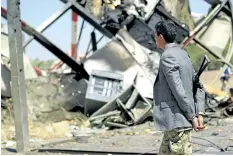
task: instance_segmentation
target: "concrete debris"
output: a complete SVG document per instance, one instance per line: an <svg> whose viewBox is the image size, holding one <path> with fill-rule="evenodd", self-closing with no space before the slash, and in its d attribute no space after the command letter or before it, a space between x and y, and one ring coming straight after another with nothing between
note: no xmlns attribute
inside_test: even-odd
<svg viewBox="0 0 233 156"><path fill-rule="evenodd" d="M154 1L148 0L143 1L139 0L124 0L123 2L119 0L104 0L103 7L102 5L102 1L100 0L91 0L90 4L88 6L92 14L93 14L98 17L99 17L103 14L102 8L114 10L116 10L116 7L121 7L123 11L124 11L129 15L133 15L140 19L145 20L147 20L153 13L156 5L158 4L160 0L152 0ZM107 13L105 12L103 13L105 14Z"/></svg>
<svg viewBox="0 0 233 156"><path fill-rule="evenodd" d="M104 133L109 129L106 127L104 128L99 129L97 128L83 128L73 129L73 130L71 129L67 135L70 134L68 135L72 134L73 137L87 137L91 136L95 134L99 134Z"/></svg>
<svg viewBox="0 0 233 156"><path fill-rule="evenodd" d="M213 94L209 94L207 93L206 110L206 116L208 116L210 118L221 118L233 116L233 104L232 95L223 97L222 96L218 96Z"/></svg>
<svg viewBox="0 0 233 156"><path fill-rule="evenodd" d="M111 101L109 102L93 114L92 115L89 119L92 125L106 126L110 128L125 128L129 126L140 124L150 117L152 117L152 104L144 97L140 94L135 86L136 85L131 85L131 86L117 96Z"/></svg>
<svg viewBox="0 0 233 156"><path fill-rule="evenodd" d="M139 0L125 0L124 3L125 8L124 9L127 13L129 15L134 15L138 18L143 20L147 20L153 13L156 5L158 4L160 0L152 0L154 1L148 0L143 1Z"/></svg>
<svg viewBox="0 0 233 156"><path fill-rule="evenodd" d="M7 141L9 140L5 141L1 144L1 145L6 148L8 148L13 146L17 143L14 141L9 141L11 140Z"/></svg>
<svg viewBox="0 0 233 156"><path fill-rule="evenodd" d="M10 57L8 39L8 35L4 33L1 33L1 95L5 97L11 97L11 76L10 61ZM27 57L25 53L23 54L25 77L25 79L33 79L38 77L33 67L30 62L29 58Z"/></svg>
<svg viewBox="0 0 233 156"><path fill-rule="evenodd" d="M67 111L71 111L77 108L81 111L83 111L84 108L85 98L86 93L88 85L88 81L86 79L82 79L78 81L75 78L76 75L74 74L64 74L61 79L61 87L62 91L64 94L64 99L67 99L66 103L64 106L64 107Z"/></svg>
<svg viewBox="0 0 233 156"><path fill-rule="evenodd" d="M40 77L36 79L26 80L26 91L29 117L32 121L39 122L43 123L58 122L65 120L76 120L77 124L86 120L88 118L82 114L82 109L77 106L82 106L85 96L85 88L84 91L81 91L81 95L84 94L84 96L80 96L77 88L74 87L79 87L79 90L82 90L83 85L85 86L85 80L79 80L74 86L74 82L66 83L64 79L54 77ZM7 108L13 115L13 111L11 98L2 99L4 103L2 109ZM74 89L70 88L70 93L67 88L71 86L72 83ZM73 93L73 97L71 92L75 90L74 95ZM76 108L74 107L78 107L78 109Z"/></svg>

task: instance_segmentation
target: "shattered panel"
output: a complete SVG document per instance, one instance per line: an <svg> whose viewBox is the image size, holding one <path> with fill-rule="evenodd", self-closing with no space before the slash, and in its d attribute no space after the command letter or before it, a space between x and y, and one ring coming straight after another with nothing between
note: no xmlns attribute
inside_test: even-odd
<svg viewBox="0 0 233 156"><path fill-rule="evenodd" d="M153 76L154 74L153 80L149 80L142 68L141 68L137 62L124 47L121 42L120 42L116 40L112 40L112 41L89 57L87 59L84 63L84 67L89 74L91 74L92 70L99 70L115 72L120 73L124 75L123 88L124 89L126 88L133 83L136 76L137 74L136 85L143 96L151 98L153 97L153 83L156 76L154 72Z"/></svg>
<svg viewBox="0 0 233 156"><path fill-rule="evenodd" d="M85 111L84 109L85 114L86 114L90 115L96 111L108 102L113 98L119 94L122 90L122 86L123 76L122 74L105 71L101 71L93 70L89 80L87 91L85 97Z"/></svg>

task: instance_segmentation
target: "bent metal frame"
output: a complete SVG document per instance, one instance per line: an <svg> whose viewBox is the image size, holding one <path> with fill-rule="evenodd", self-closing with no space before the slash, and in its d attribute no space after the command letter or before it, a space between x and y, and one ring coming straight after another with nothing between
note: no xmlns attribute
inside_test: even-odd
<svg viewBox="0 0 233 156"><path fill-rule="evenodd" d="M2 17L8 20L8 27L10 46L10 50L11 58L11 62L17 62L11 64L12 75L16 73L15 77L12 76L12 89L13 95L15 119L17 119L15 124L16 128L17 152L21 153L22 152L24 153L29 150L29 142L27 117L26 104L26 97L24 79L24 72L21 70L23 66L22 56L23 50L34 38L37 41L70 67L74 71L81 77L88 79L89 76L82 64L71 58L74 54L74 51L70 58L69 56L57 46L45 37L42 33L44 31L61 17L65 13L70 9L75 13L80 16L86 21L91 24L94 28L98 30L105 36L111 39L114 35L107 29L102 26L103 22L91 14L83 7L86 0L83 0L78 2L74 0L60 0L66 5L61 9L59 10L50 17L45 21L37 28L35 29L28 24L20 18L20 11L19 7L20 3L20 0L8 0L7 5L7 10L2 7L1 12ZM184 49L192 40L194 41L205 49L215 57L219 59L226 65L233 67L230 61L233 54L233 30L231 33L231 40L229 48L226 57L221 56L211 50L195 37L197 33L201 31L203 27L207 25L212 22L215 17L222 11L231 17L231 26L233 29L233 9L232 4L230 0L221 0L215 7L205 18L190 34L182 43ZM31 36L26 42L21 45L22 41L22 36L21 29L30 36ZM206 0L209 4L214 5L210 1ZM13 82L13 78L17 79ZM73 48L76 50L78 48ZM78 43L80 39L79 37Z"/></svg>

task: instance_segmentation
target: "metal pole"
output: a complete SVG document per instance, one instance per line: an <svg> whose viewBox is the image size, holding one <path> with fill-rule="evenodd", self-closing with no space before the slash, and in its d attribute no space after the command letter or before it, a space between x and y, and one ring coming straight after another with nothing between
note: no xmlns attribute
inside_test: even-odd
<svg viewBox="0 0 233 156"><path fill-rule="evenodd" d="M231 62L230 61L233 56L233 7L231 1L229 0L228 3L229 7L231 11L231 17L230 15L231 21L230 19L231 23L231 32L230 43L227 54L225 59L226 59L227 62Z"/></svg>
<svg viewBox="0 0 233 156"><path fill-rule="evenodd" d="M186 48L191 41L195 38L196 34L200 32L204 27L206 25L212 21L219 13L224 6L227 2L227 0L224 0L222 3L217 5L207 16L200 24L196 27L195 28L190 34L189 37L187 37L183 40L182 45L183 43L183 48Z"/></svg>
<svg viewBox="0 0 233 156"><path fill-rule="evenodd" d="M87 48L85 57L83 58L85 58L88 53L91 43L91 38L90 38ZM96 31L95 30L95 27L94 27L92 32Z"/></svg>
<svg viewBox="0 0 233 156"><path fill-rule="evenodd" d="M82 6L74 0L68 0L68 2L72 3L72 5L71 9L84 19L89 23L103 34L110 38L114 37L114 35L107 29L102 26L100 26L104 23L103 21L98 19L93 15L89 12Z"/></svg>
<svg viewBox="0 0 233 156"><path fill-rule="evenodd" d="M216 53L210 49L199 40L200 39L194 38L193 40L202 47L206 50L216 58L220 59L220 61L221 59L223 63L229 65L227 66L233 67L233 66L230 62L226 62L225 58L220 55Z"/></svg>
<svg viewBox="0 0 233 156"><path fill-rule="evenodd" d="M77 28L78 16L73 10L72 13L72 28L71 33L72 31L71 36L71 43L72 41L71 45L71 49L70 56L75 60L76 60L77 54L77 44L76 46L77 38Z"/></svg>
<svg viewBox="0 0 233 156"><path fill-rule="evenodd" d="M104 35L102 35L98 40L96 43L97 43L97 46L98 44L104 37ZM91 52L92 50L93 52L93 48L87 52L87 54ZM88 47L88 49L89 49L89 48Z"/></svg>
<svg viewBox="0 0 233 156"><path fill-rule="evenodd" d="M20 10L19 6L20 4L20 0L8 0L7 3L8 12L7 17L8 24L9 46L10 54L11 72L12 90L11 88L13 101L14 111L15 128L16 134L16 142L17 152L20 153L24 153L28 151L29 149L29 134L28 123L26 93L24 69L23 58L22 35L21 29L20 14Z"/></svg>
<svg viewBox="0 0 233 156"><path fill-rule="evenodd" d="M231 10L225 6L222 8L223 13L224 12L225 13L229 16L231 16ZM206 2L211 5L214 5L217 4L213 2L215 1L209 0L203 0ZM221 3L221 1L220 1L217 3Z"/></svg>
<svg viewBox="0 0 233 156"><path fill-rule="evenodd" d="M231 12L230 16L231 20L231 32L230 43L228 51L226 56L225 59L226 62L230 62L231 58L232 56L233 58L233 7L231 1L229 0L228 3L229 8ZM216 77L212 82L212 86L219 78L220 80L221 75L227 67L227 66L225 63L223 67L219 72L219 73ZM231 67L232 69L232 66Z"/></svg>
<svg viewBox="0 0 233 156"><path fill-rule="evenodd" d="M84 26L85 20L83 19L80 31L76 45L77 47L77 54L78 54L78 51L79 45L81 38ZM77 62L80 62L80 58L79 55L77 55L76 59Z"/></svg>

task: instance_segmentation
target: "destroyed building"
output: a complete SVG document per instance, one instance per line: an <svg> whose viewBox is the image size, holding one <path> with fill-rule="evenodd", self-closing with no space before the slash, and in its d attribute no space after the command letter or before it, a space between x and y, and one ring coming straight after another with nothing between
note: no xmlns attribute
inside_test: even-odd
<svg viewBox="0 0 233 156"><path fill-rule="evenodd" d="M167 0L141 1L137 0L133 1L129 0L125 1L115 1L100 0L80 1L60 0L66 5L60 14L47 25L48 26L57 20L66 10L71 9L80 16L92 25L105 36L111 40L101 48L97 48L98 42L94 30L91 34L92 53L87 54L81 61L76 58L75 54L68 55L56 45L49 40L42 34L42 30L38 31L21 19L23 31L31 36L42 45L55 55L61 61L55 64L55 68L47 69L46 76L38 75L38 71L33 68L25 53L24 58L27 100L29 108L29 118L34 122L40 121L45 123L58 122L66 120L74 120L77 126L81 126L81 122L88 122L86 128L108 129L125 128L141 124L147 121L153 121L153 84L157 75L161 51L155 45L154 35L156 23L162 20L168 20L176 24L178 33L175 41L185 47L193 40L199 44L204 49L231 67L230 60L232 56L232 33L228 33L223 31L232 31L232 16L229 15L230 8L225 7L225 2L212 3L212 11L204 18L199 20L196 26L191 14L189 6L189 1L171 1ZM226 94L223 98L213 94L207 93L206 107L206 123L214 119L230 117L233 115L233 108L232 89L230 89L230 94ZM9 50L7 38L7 34L2 33L2 67L1 96L6 108L11 102L8 101L11 97ZM222 28L217 30L217 34L225 38L225 40L218 38L214 39L212 32L215 31L216 27ZM222 56L224 50L229 40L230 44L229 51L226 56ZM7 18L7 10L1 7L2 17ZM226 11L221 11L224 6ZM30 41L23 42L27 45ZM76 136L73 132L71 136ZM214 40L209 42L210 38ZM80 121L80 125L76 123Z"/></svg>

